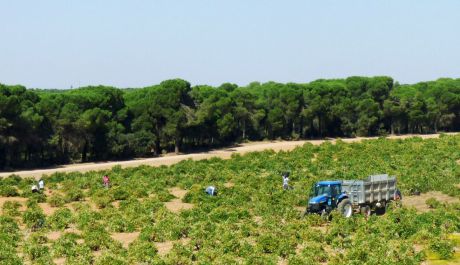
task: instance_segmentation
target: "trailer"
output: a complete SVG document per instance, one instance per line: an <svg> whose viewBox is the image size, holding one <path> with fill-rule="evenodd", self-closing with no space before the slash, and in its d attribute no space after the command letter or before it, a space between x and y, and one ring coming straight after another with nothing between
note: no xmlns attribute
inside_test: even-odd
<svg viewBox="0 0 460 265"><path fill-rule="evenodd" d="M379 175L372 175L363 180L349 180L327 181L321 181L315 184L312 190L311 199L308 201L306 213L310 213L327 214L336 209L346 217L350 217L355 211L369 216L373 210L378 214L383 214L386 210L386 208L391 201L401 199L401 194L396 185L396 178L387 174L381 174Z"/></svg>

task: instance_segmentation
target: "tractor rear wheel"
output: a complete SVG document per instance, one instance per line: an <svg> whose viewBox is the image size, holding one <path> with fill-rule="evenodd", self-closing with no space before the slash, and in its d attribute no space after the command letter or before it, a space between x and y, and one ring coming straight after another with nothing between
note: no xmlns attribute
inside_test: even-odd
<svg viewBox="0 0 460 265"><path fill-rule="evenodd" d="M337 208L340 213L345 217L348 218L352 216L353 212L352 204L349 199L344 199L338 204Z"/></svg>

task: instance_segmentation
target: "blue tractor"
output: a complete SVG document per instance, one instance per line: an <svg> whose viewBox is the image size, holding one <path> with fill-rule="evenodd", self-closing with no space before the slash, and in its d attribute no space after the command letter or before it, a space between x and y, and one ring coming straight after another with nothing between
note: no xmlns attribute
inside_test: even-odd
<svg viewBox="0 0 460 265"><path fill-rule="evenodd" d="M385 213L387 206L393 201L398 201L402 199L401 193L396 186L396 178L385 174L380 175L372 175L363 180L320 181L313 185L307 207L306 213L315 213L323 215L329 214L332 210L337 209L344 217L350 217L355 212L360 212L366 215L370 215L371 211L375 211L378 215Z"/></svg>
<svg viewBox="0 0 460 265"><path fill-rule="evenodd" d="M352 204L348 197L347 193L342 191L342 181L320 181L315 184L312 189L306 212L309 213L315 213L320 214L323 216L329 214L332 210L336 209L340 212L346 217L350 217L353 213L353 209Z"/></svg>

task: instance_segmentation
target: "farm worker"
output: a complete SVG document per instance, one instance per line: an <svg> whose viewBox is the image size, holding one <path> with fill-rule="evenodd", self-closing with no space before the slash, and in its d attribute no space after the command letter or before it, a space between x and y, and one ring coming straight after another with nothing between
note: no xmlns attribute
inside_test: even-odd
<svg viewBox="0 0 460 265"><path fill-rule="evenodd" d="M35 185L32 185L31 189L33 193L37 193L38 192L38 188L37 185L33 184Z"/></svg>
<svg viewBox="0 0 460 265"><path fill-rule="evenodd" d="M213 186L208 186L205 191L208 195L215 196L217 196L217 189Z"/></svg>
<svg viewBox="0 0 460 265"><path fill-rule="evenodd" d="M109 179L108 175L104 175L103 178L103 183L104 187L108 188L110 183L110 179Z"/></svg>
<svg viewBox="0 0 460 265"><path fill-rule="evenodd" d="M40 190L43 190L44 188L44 182L41 178L38 183L38 186Z"/></svg>
<svg viewBox="0 0 460 265"><path fill-rule="evenodd" d="M284 172L282 176L283 178L283 189L286 190L290 189L289 182L289 178L288 178L290 173L288 172Z"/></svg>

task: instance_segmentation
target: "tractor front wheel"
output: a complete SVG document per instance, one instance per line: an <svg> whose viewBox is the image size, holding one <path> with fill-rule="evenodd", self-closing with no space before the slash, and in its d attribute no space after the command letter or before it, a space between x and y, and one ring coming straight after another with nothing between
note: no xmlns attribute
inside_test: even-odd
<svg viewBox="0 0 460 265"><path fill-rule="evenodd" d="M340 213L345 217L348 218L352 216L353 212L352 204L349 199L344 199L338 204L337 208Z"/></svg>

